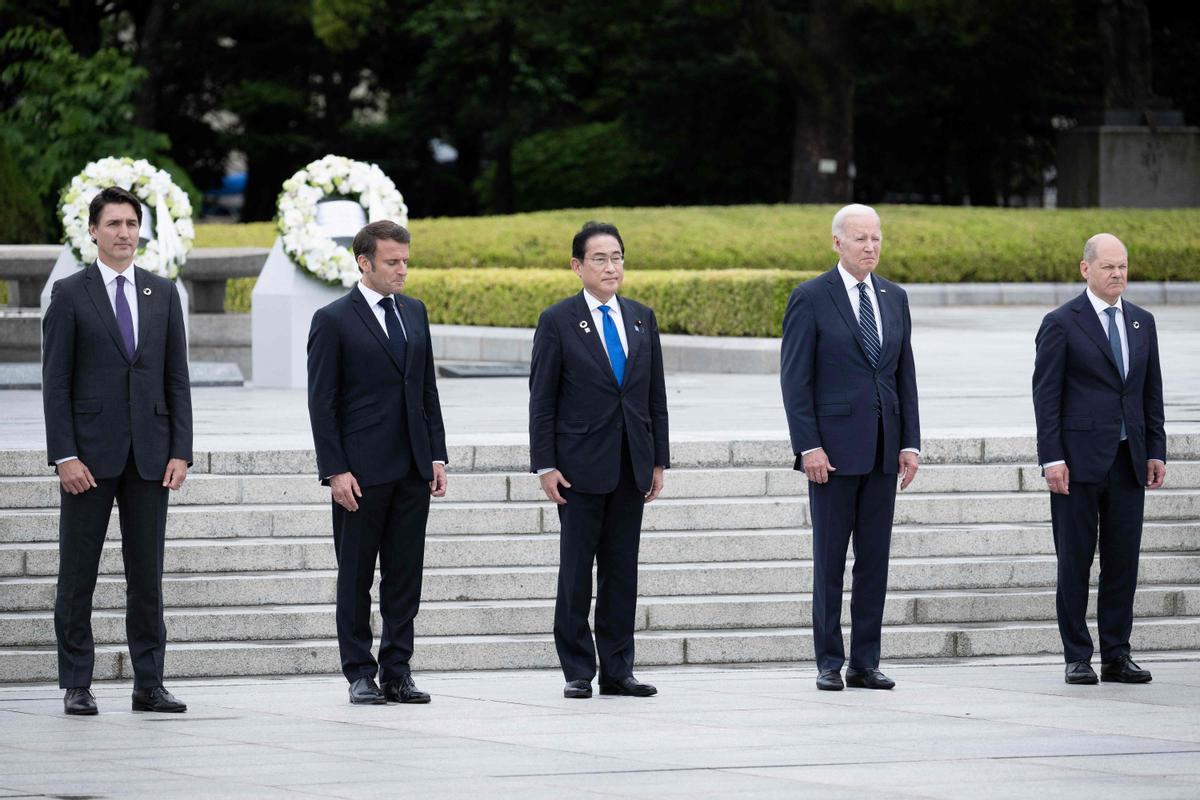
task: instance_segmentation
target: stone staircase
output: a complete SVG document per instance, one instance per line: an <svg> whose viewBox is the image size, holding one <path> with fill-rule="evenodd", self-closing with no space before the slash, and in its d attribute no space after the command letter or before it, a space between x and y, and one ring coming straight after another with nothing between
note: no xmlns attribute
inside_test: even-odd
<svg viewBox="0 0 1200 800"><path fill-rule="evenodd" d="M317 484L312 451L200 453L183 489L172 496L164 579L169 637L167 672L170 677L336 673L339 665L334 629L335 565L329 528L328 490ZM811 660L811 539L805 486L784 441L696 441L675 443L663 497L647 508L642 539L637 658L639 664L802 662ZM898 498L884 631L884 659L1014 655L1059 652L1054 612L1055 564L1046 496L1029 437L927 440L918 481ZM557 555L557 515L527 472L524 446L451 447L450 495L431 508L415 670L555 667L552 627ZM52 613L57 564L57 485L39 452L0 451L0 681L54 681L56 673ZM1200 650L1200 435L1172 435L1167 489L1149 493L1134 635L1136 650ZM96 678L131 677L124 641L124 582L115 514L95 596Z"/></svg>

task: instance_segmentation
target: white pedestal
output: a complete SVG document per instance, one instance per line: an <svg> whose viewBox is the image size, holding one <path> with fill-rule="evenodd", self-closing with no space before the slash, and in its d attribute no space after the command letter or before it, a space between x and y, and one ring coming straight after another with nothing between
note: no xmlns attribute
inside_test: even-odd
<svg viewBox="0 0 1200 800"><path fill-rule="evenodd" d="M53 285L58 281L75 273L84 266L76 260L69 246L65 244L42 291L40 297L41 314L43 319L50 303ZM174 283L180 296L186 338L190 343L189 307L189 299L185 283L182 279L176 279Z"/></svg>
<svg viewBox="0 0 1200 800"><path fill-rule="evenodd" d="M277 238L268 256L252 293L251 327L253 384L257 387L284 388L305 388L307 384L307 340L313 314L320 308L344 295L348 290L342 287L330 287L298 268L283 251L281 240Z"/></svg>

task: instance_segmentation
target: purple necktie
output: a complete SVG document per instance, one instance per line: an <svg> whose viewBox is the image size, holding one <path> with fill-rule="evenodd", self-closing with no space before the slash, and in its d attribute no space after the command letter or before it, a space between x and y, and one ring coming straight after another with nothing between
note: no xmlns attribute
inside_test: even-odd
<svg viewBox="0 0 1200 800"><path fill-rule="evenodd" d="M125 277L119 274L116 278L115 307L115 312L119 331L124 342L128 357L132 360L135 354L135 344L132 317L129 305L124 291Z"/></svg>

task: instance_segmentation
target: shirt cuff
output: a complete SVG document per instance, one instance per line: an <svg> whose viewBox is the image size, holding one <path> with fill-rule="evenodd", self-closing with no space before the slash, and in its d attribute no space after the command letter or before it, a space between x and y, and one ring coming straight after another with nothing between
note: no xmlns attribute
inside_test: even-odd
<svg viewBox="0 0 1200 800"><path fill-rule="evenodd" d="M543 475L556 470L556 467L547 467L545 468L539 469L536 473L539 477Z"/></svg>
<svg viewBox="0 0 1200 800"><path fill-rule="evenodd" d="M1058 460L1056 461L1048 462L1040 465L1043 470L1048 468L1066 463L1065 460Z"/></svg>
<svg viewBox="0 0 1200 800"><path fill-rule="evenodd" d="M822 448L818 447L819 448L813 448L801 451L800 456L806 455Z"/></svg>
<svg viewBox="0 0 1200 800"><path fill-rule="evenodd" d="M435 460L431 463L435 464L439 464L445 466L446 462L444 461L439 460Z"/></svg>
<svg viewBox="0 0 1200 800"><path fill-rule="evenodd" d="M1151 461L1156 461L1165 465L1165 463L1166 463L1164 459L1154 458L1149 458L1146 460Z"/></svg>
<svg viewBox="0 0 1200 800"><path fill-rule="evenodd" d="M920 450L917 448L913 448L902 448L900 452L910 452L915 454L920 455Z"/></svg>
<svg viewBox="0 0 1200 800"><path fill-rule="evenodd" d="M55 460L55 465L57 466L69 461L78 460L78 456L70 456Z"/></svg>

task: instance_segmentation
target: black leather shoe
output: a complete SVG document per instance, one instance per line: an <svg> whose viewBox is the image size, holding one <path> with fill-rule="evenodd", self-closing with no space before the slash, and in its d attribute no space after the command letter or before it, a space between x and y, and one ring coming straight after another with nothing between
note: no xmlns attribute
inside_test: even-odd
<svg viewBox="0 0 1200 800"><path fill-rule="evenodd" d="M889 690L895 687L895 682L889 678L877 668L859 669L849 667L846 671L845 682L848 687L873 689L878 690Z"/></svg>
<svg viewBox="0 0 1200 800"><path fill-rule="evenodd" d="M564 697L570 699L584 699L591 698L593 694L590 681L582 680L574 680L566 683L563 693Z"/></svg>
<svg viewBox="0 0 1200 800"><path fill-rule="evenodd" d="M187 708L186 704L180 701L164 688L160 686L142 690L135 689L132 694L132 710L167 713L181 713L186 712Z"/></svg>
<svg viewBox="0 0 1200 800"><path fill-rule="evenodd" d="M600 682L598 692L602 695L615 695L647 697L657 694L657 689L653 685L642 683L632 676L628 676L609 682Z"/></svg>
<svg viewBox="0 0 1200 800"><path fill-rule="evenodd" d="M64 712L69 715L98 715L98 708L94 696L88 688L83 688L68 688L65 693L64 700Z"/></svg>
<svg viewBox="0 0 1200 800"><path fill-rule="evenodd" d="M839 670L828 670L820 672L815 684L819 690L830 691L840 691L844 689L844 684Z"/></svg>
<svg viewBox="0 0 1200 800"><path fill-rule="evenodd" d="M372 677L362 677L351 683L349 687L349 698L351 704L386 704L386 697Z"/></svg>
<svg viewBox="0 0 1200 800"><path fill-rule="evenodd" d="M393 702L409 704L425 704L431 702L431 696L417 688L411 675L403 675L401 678L385 682L383 686L383 692L386 700Z"/></svg>
<svg viewBox="0 0 1200 800"><path fill-rule="evenodd" d="M1136 683L1149 683L1152 679L1151 672L1141 668L1133 662L1130 656L1125 655L1108 662L1102 662L1100 679L1105 682Z"/></svg>
<svg viewBox="0 0 1200 800"><path fill-rule="evenodd" d="M1098 683L1097 675L1087 661L1067 662L1065 669L1065 682L1069 684L1084 685L1094 685Z"/></svg>

